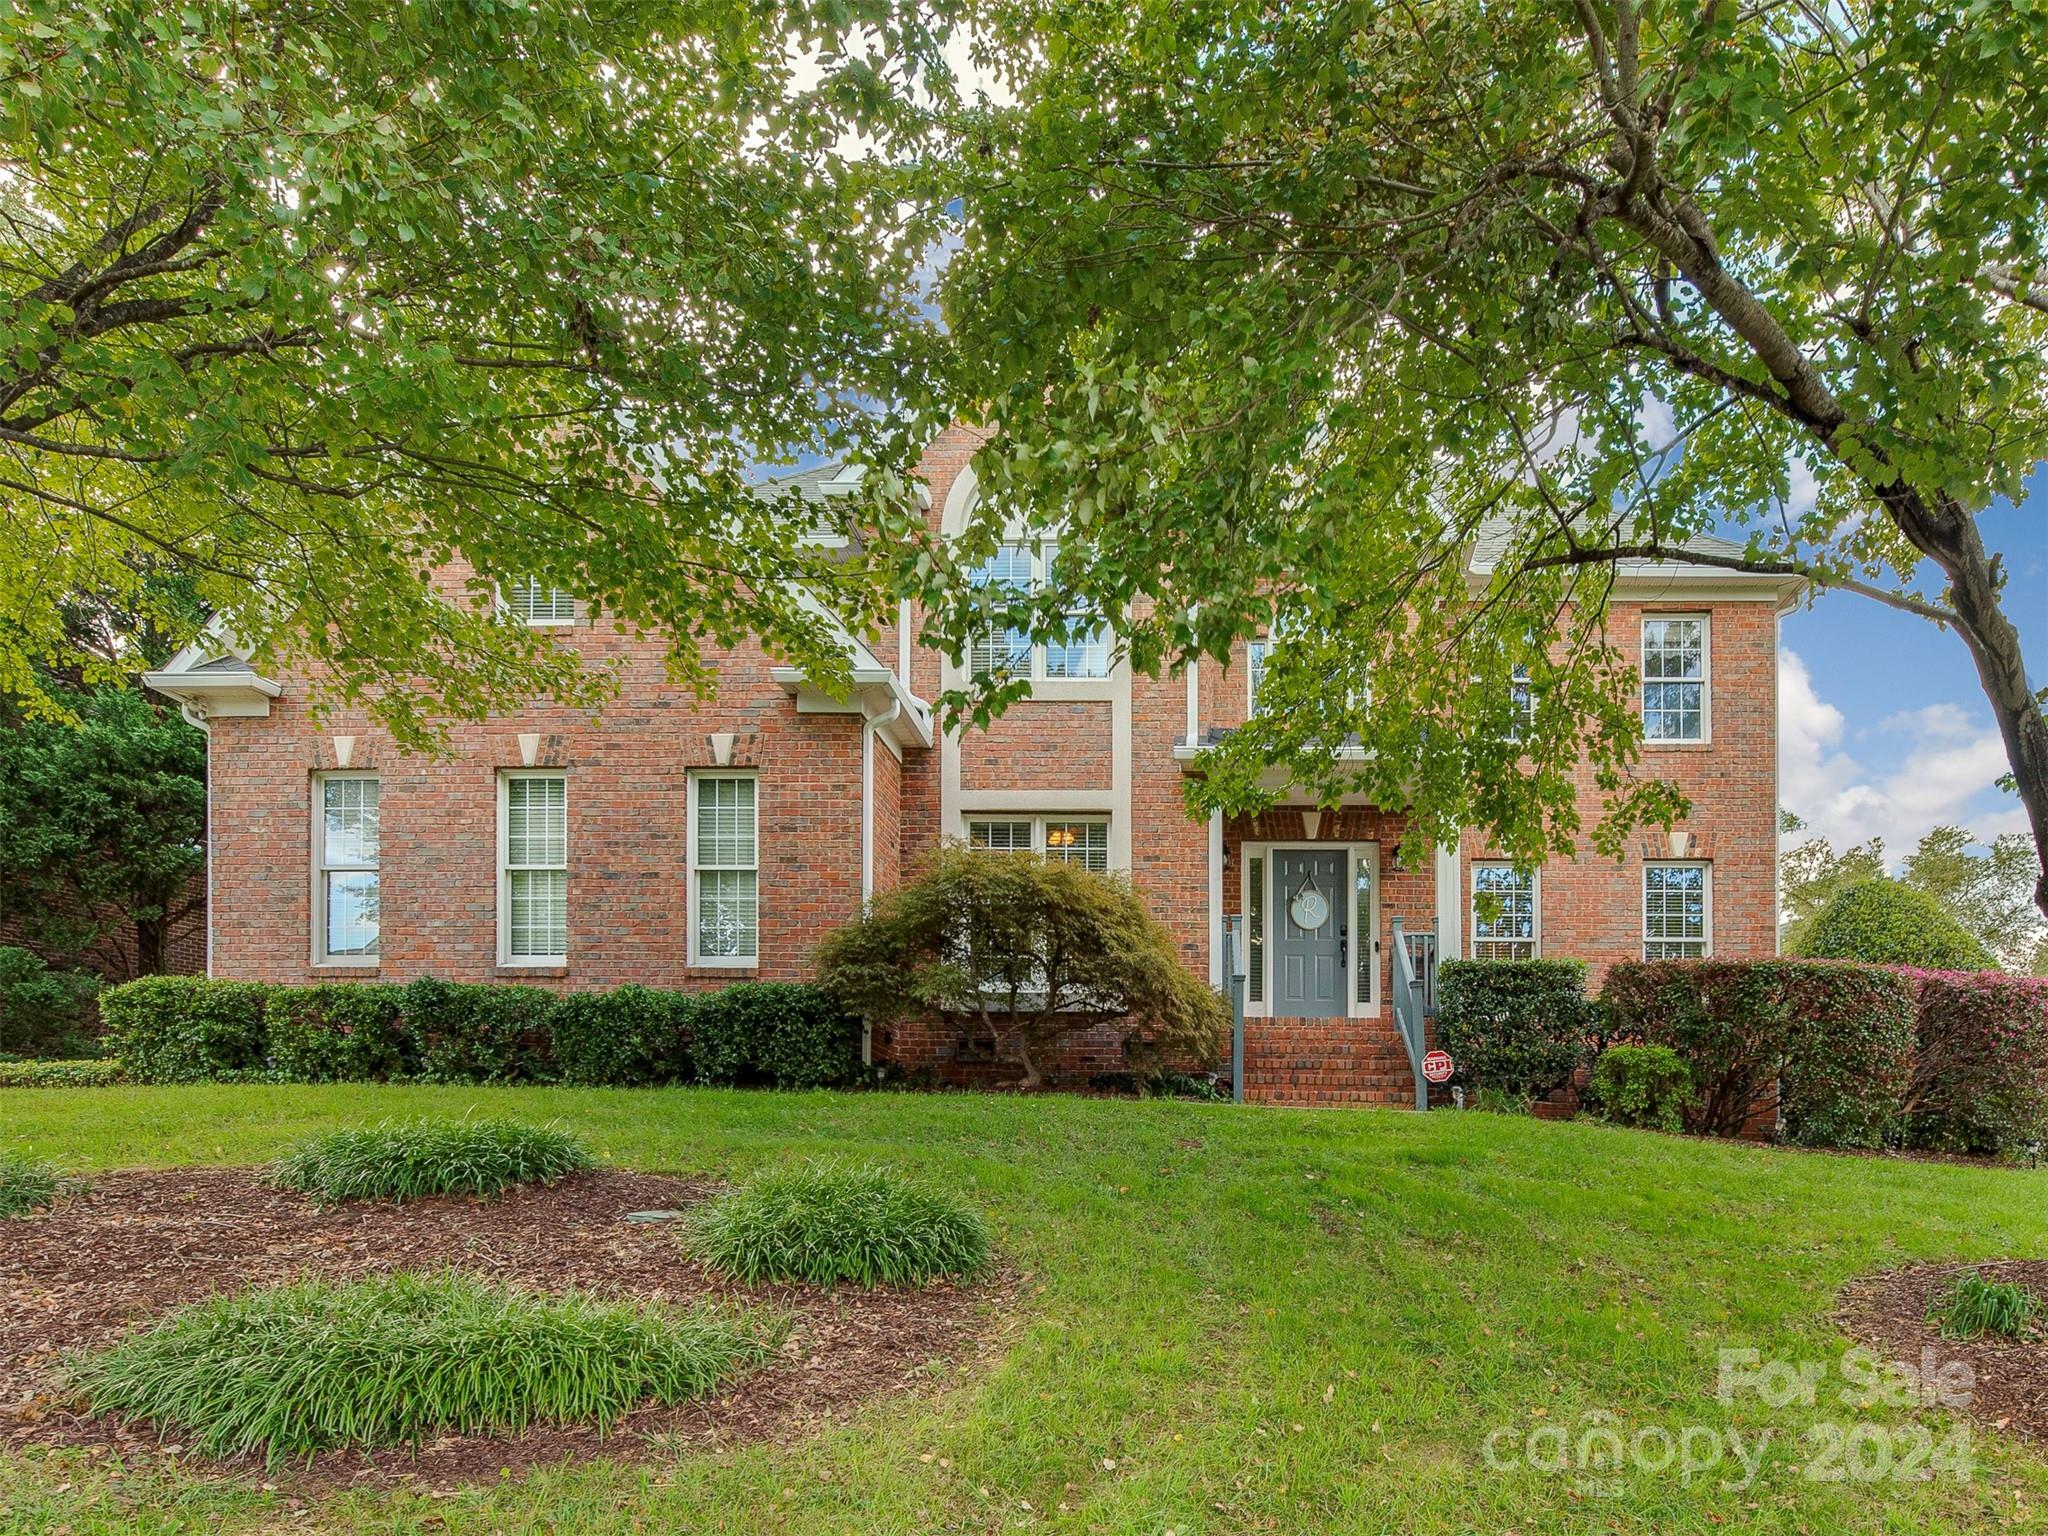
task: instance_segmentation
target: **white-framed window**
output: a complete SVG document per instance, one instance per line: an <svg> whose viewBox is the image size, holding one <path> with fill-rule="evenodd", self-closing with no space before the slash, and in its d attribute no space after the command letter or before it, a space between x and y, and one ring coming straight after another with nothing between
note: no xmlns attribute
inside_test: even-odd
<svg viewBox="0 0 2048 1536"><path fill-rule="evenodd" d="M994 851L1039 853L1050 859L1078 863L1095 872L1106 873L1109 868L1109 823L1107 817L1079 815L1015 816L1008 815L968 819L968 841L971 847Z"/></svg>
<svg viewBox="0 0 2048 1536"><path fill-rule="evenodd" d="M691 919L690 960L694 966L751 967L759 962L759 891L758 780L754 774L706 773L690 777L688 876Z"/></svg>
<svg viewBox="0 0 2048 1536"><path fill-rule="evenodd" d="M1539 954L1539 898L1536 872L1522 872L1505 863L1475 863L1472 869L1472 959L1533 959ZM1496 914L1490 919L1481 914L1484 906L1491 906Z"/></svg>
<svg viewBox="0 0 2048 1536"><path fill-rule="evenodd" d="M1703 862L1655 862L1645 865L1643 880L1644 956L1648 960L1703 958L1711 954L1712 932L1711 866Z"/></svg>
<svg viewBox="0 0 2048 1536"><path fill-rule="evenodd" d="M573 595L565 589L544 586L537 581L524 580L511 583L503 589L503 604L515 617L531 627L558 627L572 625L577 617Z"/></svg>
<svg viewBox="0 0 2048 1536"><path fill-rule="evenodd" d="M1710 661L1709 620L1705 615L1645 617L1642 630L1642 702L1645 740L1651 743L1700 743L1710 739Z"/></svg>
<svg viewBox="0 0 2048 1536"><path fill-rule="evenodd" d="M380 785L374 773L325 773L315 777L313 944L316 965L373 965L378 963L380 940Z"/></svg>
<svg viewBox="0 0 2048 1536"><path fill-rule="evenodd" d="M566 964L568 915L568 833L565 773L551 770L507 770L499 775L499 964L513 966Z"/></svg>
<svg viewBox="0 0 2048 1536"><path fill-rule="evenodd" d="M1529 666L1518 662L1512 667L1510 683L1510 712L1509 741L1520 742L1526 740L1533 730L1536 703Z"/></svg>
<svg viewBox="0 0 2048 1536"><path fill-rule="evenodd" d="M1247 641L1247 718L1258 713L1258 697L1265 673L1272 646L1271 639L1262 638Z"/></svg>
<svg viewBox="0 0 2048 1536"><path fill-rule="evenodd" d="M1110 654L1108 628L1088 609L1076 609L1068 614L1069 638L1034 645L1025 630L993 627L976 636L970 647L968 665L972 673L1033 679L1099 679L1109 676ZM1020 541L1006 541L969 578L974 588L999 589L1022 597L1050 582L1057 553L1055 545L1034 546Z"/></svg>

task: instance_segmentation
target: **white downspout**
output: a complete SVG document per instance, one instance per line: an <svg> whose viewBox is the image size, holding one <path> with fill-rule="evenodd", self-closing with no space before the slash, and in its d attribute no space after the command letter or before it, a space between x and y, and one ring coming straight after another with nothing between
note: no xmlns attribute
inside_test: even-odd
<svg viewBox="0 0 2048 1536"><path fill-rule="evenodd" d="M873 768L876 731L892 722L901 714L901 698L892 692L889 707L879 715L869 715L863 705L861 732L861 896L864 913L874 894L874 813ZM872 1033L868 1022L863 1018L862 1035L862 1060L864 1066L872 1066Z"/></svg>
<svg viewBox="0 0 2048 1536"><path fill-rule="evenodd" d="M205 893L205 975L209 980L214 976L215 876L215 856L213 832L214 801L211 767L211 734L206 711L203 705L196 708L192 701L180 699L179 712L188 723L200 730L205 739L206 761L205 783L206 797L204 844L206 864Z"/></svg>

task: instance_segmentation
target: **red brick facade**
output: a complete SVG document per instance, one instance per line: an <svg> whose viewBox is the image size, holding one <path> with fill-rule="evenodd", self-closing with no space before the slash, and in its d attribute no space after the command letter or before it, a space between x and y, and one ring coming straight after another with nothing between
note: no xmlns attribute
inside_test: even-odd
<svg viewBox="0 0 2048 1536"><path fill-rule="evenodd" d="M989 730L922 744L888 737L856 706L832 713L747 647L720 656L717 698L702 702L667 681L658 644L580 622L558 632L559 642L623 667L621 692L599 721L549 706L455 730L449 757L405 757L363 716L309 719L304 680L282 676L265 712L212 718L212 974L277 982L432 976L580 988L635 983L690 987L805 976L817 939L978 819L1103 819L1113 868L1127 868L1198 974L1220 976L1217 930L1243 907L1248 847L1310 843L1350 849L1357 868L1377 856L1376 984L1338 1019L1249 1019L1246 1081L1254 1097L1306 1103L1409 1100L1413 1088L1391 1019L1392 925L1441 933L1444 955L1467 952L1472 866L1487 850L1469 833L1455 856L1399 868L1400 814L1357 805L1313 816L1298 806L1210 825L1188 819L1183 796L1189 736L1241 723L1247 707L1242 663L1151 680L1117 666L1105 679L1049 679ZM1676 779L1694 805L1678 836L1643 839L1619 865L1590 853L1539 872L1540 952L1606 964L1643 954L1643 863L1676 855L1711 867L1713 952L1769 954L1775 946L1776 599L1772 593L1707 582L1684 596L1617 600L1610 631L1623 649L1635 646L1644 614L1665 610L1709 617L1711 737L1705 745L1649 749L1645 769ZM567 964L537 968L501 964L498 779L507 769L560 768L568 786ZM692 965L687 809L692 774L752 769L758 789L758 962L747 967ZM378 775L381 813L381 956L373 966L314 963L313 804L317 774L345 767ZM956 1082L994 1075L955 1026L938 1021L875 1041L877 1054ZM935 442L925 460L934 527L951 532L972 504L965 469L979 437L961 428ZM1081 1041L1054 1067L1070 1074L1118 1069L1121 1049L1107 1033ZM937 697L950 669L935 652L914 646L904 686L919 701ZM871 655L893 670L900 654L895 626L872 638Z"/></svg>

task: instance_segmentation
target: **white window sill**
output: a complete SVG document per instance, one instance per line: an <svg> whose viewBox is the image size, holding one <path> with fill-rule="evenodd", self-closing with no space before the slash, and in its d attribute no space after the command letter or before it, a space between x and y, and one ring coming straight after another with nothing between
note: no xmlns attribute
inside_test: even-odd
<svg viewBox="0 0 2048 1536"><path fill-rule="evenodd" d="M1049 702L1110 700L1118 696L1122 686L1115 676L1101 678L1039 678L1031 681L1029 699Z"/></svg>
<svg viewBox="0 0 2048 1536"><path fill-rule="evenodd" d="M313 969L354 970L377 969L381 964L381 957L375 956L365 957L316 957L311 963Z"/></svg>

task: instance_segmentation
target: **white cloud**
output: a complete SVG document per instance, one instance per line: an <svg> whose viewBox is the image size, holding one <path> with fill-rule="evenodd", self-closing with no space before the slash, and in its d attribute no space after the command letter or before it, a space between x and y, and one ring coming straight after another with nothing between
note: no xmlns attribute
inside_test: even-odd
<svg viewBox="0 0 2048 1536"><path fill-rule="evenodd" d="M1873 772L1844 747L1844 712L1821 697L1804 662L1795 652L1781 649L1779 683L1780 800L1838 848L1881 836L1889 862L1897 864L1933 826L1960 824L1981 839L2024 828L2024 814L2015 806L1985 814L1973 805L2010 768L1999 735L1955 703L1939 703L1885 717L1877 729L1900 750L1893 768Z"/></svg>
<svg viewBox="0 0 2048 1536"><path fill-rule="evenodd" d="M1814 510L1818 503L1818 482L1811 469L1803 459L1795 455L1788 459L1789 492L1784 506L1789 521L1796 523Z"/></svg>
<svg viewBox="0 0 2048 1536"><path fill-rule="evenodd" d="M1639 402L1636 419L1644 444L1652 454L1662 454L1674 446L1677 436L1677 424L1670 406L1654 393L1646 393Z"/></svg>

